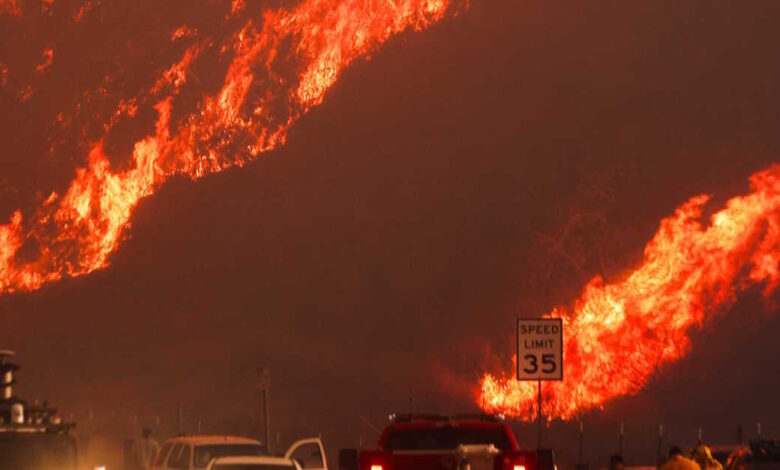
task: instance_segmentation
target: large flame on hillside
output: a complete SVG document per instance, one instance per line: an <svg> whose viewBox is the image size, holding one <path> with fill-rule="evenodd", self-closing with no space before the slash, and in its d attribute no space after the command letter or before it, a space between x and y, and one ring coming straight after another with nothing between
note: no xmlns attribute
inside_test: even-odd
<svg viewBox="0 0 780 470"><path fill-rule="evenodd" d="M94 143L89 151L88 166L78 169L70 185L62 194L51 193L37 210L27 216L16 210L7 225L0 225L0 293L34 289L67 276L79 276L105 267L128 228L132 212L141 199L150 195L172 175L184 175L194 179L233 166L240 166L284 143L288 129L310 108L319 104L347 65L376 48L392 36L409 29L421 30L444 17L452 0L302 0L293 7L266 11L262 18L253 18L235 32L219 53L233 55L220 89L214 93L202 93L196 111L175 119L178 93L192 78L191 68L205 49L216 47L212 39L199 39L140 96L122 98L109 120L101 125L107 135L121 119L134 116L141 105L154 106L158 117L153 130L135 142L129 164L112 168L103 138ZM24 14L14 0L0 0L0 11L22 18ZM45 73L56 58L56 50L46 49L36 72ZM76 24L101 3L89 0L72 17ZM197 35L184 26L169 35L171 42ZM242 0L232 0L228 17L247 7ZM19 93L23 100L35 92L29 86Z"/></svg>
<svg viewBox="0 0 780 470"><path fill-rule="evenodd" d="M549 316L564 319L565 381L545 383L543 412L546 417L568 419L584 410L600 406L615 397L633 394L640 390L660 365L679 359L690 347L689 331L691 327L700 326L733 301L738 293L757 284L765 285L764 296L770 296L780 284L780 164L751 176L751 193L728 200L725 208L712 215L708 225L703 225L700 221L708 196L696 196L678 208L674 215L662 221L658 232L646 248L643 261L621 280L606 284L600 276L592 279L572 309L556 308ZM519 382L509 375L486 374L482 379L478 402L484 410L530 420L537 412L537 383Z"/></svg>

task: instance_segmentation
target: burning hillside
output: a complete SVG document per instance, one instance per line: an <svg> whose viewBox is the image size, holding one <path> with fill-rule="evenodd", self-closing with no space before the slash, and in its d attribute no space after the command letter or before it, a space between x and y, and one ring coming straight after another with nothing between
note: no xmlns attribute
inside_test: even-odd
<svg viewBox="0 0 780 470"><path fill-rule="evenodd" d="M725 208L712 215L707 225L700 220L709 196L696 196L678 208L674 215L663 220L657 233L646 247L642 263L615 282L606 282L600 276L592 279L571 309L563 307L554 309L549 316L562 318L564 323L564 355L566 363L564 381L544 384L543 391L545 397L544 414L549 417L571 418L578 412L603 405L613 398L638 392L660 365L674 361L686 354L690 347L689 328L704 324L735 300L739 293L756 285L764 285L764 295L768 297L780 286L780 165L775 165L751 176L751 193L728 200ZM486 374L481 381L479 404L484 410L529 419L536 414L537 383L519 382L509 375Z"/></svg>

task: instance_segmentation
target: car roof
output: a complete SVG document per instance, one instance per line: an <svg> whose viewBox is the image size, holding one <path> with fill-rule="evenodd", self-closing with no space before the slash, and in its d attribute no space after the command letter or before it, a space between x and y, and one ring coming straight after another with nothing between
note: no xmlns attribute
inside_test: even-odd
<svg viewBox="0 0 780 470"><path fill-rule="evenodd" d="M476 414L456 414L452 415L430 414L390 414L391 423L388 427L402 429L419 429L447 427L451 426L480 429L490 429L505 428L505 423L501 415Z"/></svg>
<svg viewBox="0 0 780 470"><path fill-rule="evenodd" d="M415 416L411 419L402 419L391 422L385 429L380 437L380 447L386 444L390 434L395 430L422 430L446 428L456 428L474 430L497 430L506 435L511 450L520 450L515 437L508 425L503 421L489 417L454 416L450 417L443 417L435 415L431 417L425 416Z"/></svg>
<svg viewBox="0 0 780 470"><path fill-rule="evenodd" d="M279 457L259 456L227 456L225 457L220 457L215 460L212 465L221 464L260 464L269 465L292 466L295 464L289 459Z"/></svg>
<svg viewBox="0 0 780 470"><path fill-rule="evenodd" d="M233 444L262 445L260 441L253 439L239 436L225 435L189 435L185 436L179 436L166 440L165 443L171 442L174 443L186 442L195 445Z"/></svg>
<svg viewBox="0 0 780 470"><path fill-rule="evenodd" d="M391 423L390 427L400 429L429 429L445 427L457 427L477 429L504 429L506 425L502 422L492 421L486 421L470 419L452 419L448 420L421 420L398 422Z"/></svg>
<svg viewBox="0 0 780 470"><path fill-rule="evenodd" d="M709 446L711 450L711 451L715 452L718 451L733 451L745 448L748 446L744 445L738 444L733 444L731 445L715 445Z"/></svg>

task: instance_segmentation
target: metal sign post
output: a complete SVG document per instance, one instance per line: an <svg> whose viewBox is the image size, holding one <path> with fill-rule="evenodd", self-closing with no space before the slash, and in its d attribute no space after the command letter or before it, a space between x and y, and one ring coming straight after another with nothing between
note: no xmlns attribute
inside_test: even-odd
<svg viewBox="0 0 780 470"><path fill-rule="evenodd" d="M538 395L537 414L537 424L538 430L537 443L537 447L541 448L542 443L543 431L543 415L542 406L543 402L542 395L542 383L540 379L537 384Z"/></svg>
<svg viewBox="0 0 780 470"><path fill-rule="evenodd" d="M517 319L517 354L516 358L517 372L517 381L536 381L538 390L537 418L538 426L538 446L541 447L543 434L543 406L542 381L563 381L563 324L561 318L555 319Z"/></svg>

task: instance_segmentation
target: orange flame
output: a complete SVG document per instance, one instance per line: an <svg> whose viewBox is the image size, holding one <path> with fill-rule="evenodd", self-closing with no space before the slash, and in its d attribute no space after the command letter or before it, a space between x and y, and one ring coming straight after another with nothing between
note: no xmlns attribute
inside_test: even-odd
<svg viewBox="0 0 780 470"><path fill-rule="evenodd" d="M8 70L6 66L1 62L0 63L0 86L6 86L8 82Z"/></svg>
<svg viewBox="0 0 780 470"><path fill-rule="evenodd" d="M48 69L53 64L54 54L53 49L50 47L43 51L42 56L43 60L36 68L36 72L42 73Z"/></svg>
<svg viewBox="0 0 780 470"><path fill-rule="evenodd" d="M180 86L186 84L188 70L204 44L189 48L182 59L165 71L150 91L158 116L154 132L135 142L131 163L124 168L112 168L101 141L92 146L87 166L78 170L67 191L61 195L53 194L26 220L18 210L7 225L0 225L0 293L34 289L65 276L79 276L105 267L129 226L130 218L139 200L150 195L172 175L183 174L194 179L233 166L239 166L284 143L288 129L307 110L321 103L327 90L334 84L345 66L368 53L391 37L408 29L420 30L443 18L452 0L304 0L293 8L266 12L259 27L251 20L235 35L232 47L233 56L221 89L215 95L202 95L197 111L175 124L170 120ZM122 100L112 120L136 111L138 100ZM23 245L35 247L35 256L19 256ZM113 126L113 120L103 126L107 130ZM233 2L234 8L239 8L243 2Z"/></svg>
<svg viewBox="0 0 780 470"><path fill-rule="evenodd" d="M21 8L17 4L17 0L0 0L0 15L5 14L12 16L21 16Z"/></svg>
<svg viewBox="0 0 780 470"><path fill-rule="evenodd" d="M662 221L658 232L645 249L643 262L622 280L607 284L598 276L589 283L571 311L563 307L554 309L550 316L562 318L565 326L564 341L565 381L548 383L543 386L545 417L570 419L579 411L601 406L611 399L638 392L660 365L679 359L691 347L688 332L692 326L700 326L720 309L733 302L737 293L757 283L766 283L765 296L769 296L780 284L780 164L751 176L752 193L729 200L726 207L713 215L708 226L699 223L708 195L696 196L679 208L674 215ZM484 410L530 420L536 413L537 384L530 382L519 382L506 375L484 374L478 401Z"/></svg>

